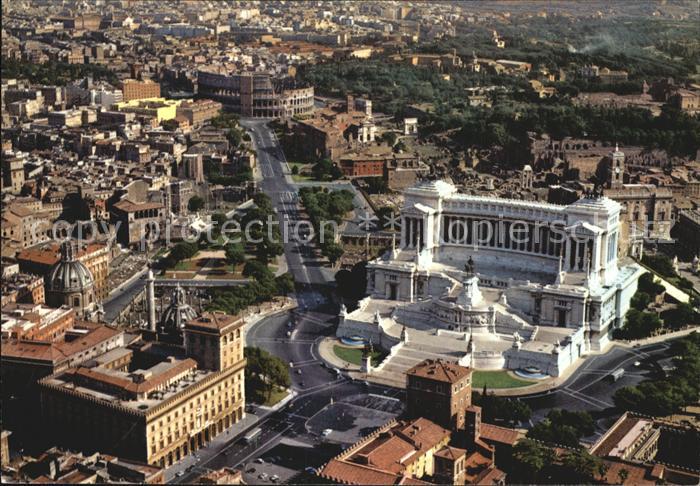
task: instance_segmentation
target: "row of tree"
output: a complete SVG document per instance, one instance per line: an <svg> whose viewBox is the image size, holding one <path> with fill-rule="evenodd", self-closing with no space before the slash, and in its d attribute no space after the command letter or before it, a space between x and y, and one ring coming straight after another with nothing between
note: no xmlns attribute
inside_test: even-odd
<svg viewBox="0 0 700 486"><path fill-rule="evenodd" d="M243 229L242 233L222 235L221 230L227 221L226 215L218 213L211 218L215 222L213 238L226 237L233 239L240 239L240 241L229 241L224 247L226 262L234 266L244 264L242 275L252 280L246 285L212 291L212 300L210 307L234 314L251 305L267 301L278 295L286 295L294 291L294 280L292 275L288 273L275 277L268 265L273 258L284 253L279 227L275 225L268 226L268 222L275 219L271 198L263 193L257 193L253 198L254 204L242 216L234 215L239 227ZM252 254L255 258L247 259L246 254ZM245 227L250 229L246 235ZM245 239L249 236L250 240Z"/></svg>
<svg viewBox="0 0 700 486"><path fill-rule="evenodd" d="M601 476L605 475L608 467L601 459L588 453L585 449L579 447L572 449L561 451L535 440L527 438L515 445L513 455L513 469L509 475L509 481L515 483L528 484L591 484L598 483ZM621 474L621 484L626 478L627 474Z"/></svg>
<svg viewBox="0 0 700 486"><path fill-rule="evenodd" d="M664 377L644 381L638 385L621 388L614 394L614 404L622 410L634 411L655 416L665 416L676 412L684 407L697 403L700 398L700 382L698 378L700 374L700 333L696 332L671 343L674 369L672 373Z"/></svg>
<svg viewBox="0 0 700 486"><path fill-rule="evenodd" d="M27 61L2 57L2 79L15 78L26 79L31 83L53 86L64 86L75 80L82 79L91 75L95 81L106 81L116 86L119 80L115 73L106 66L95 64L70 64L63 62L48 62L37 64Z"/></svg>
<svg viewBox="0 0 700 486"><path fill-rule="evenodd" d="M517 103L496 105L493 109L471 109L448 119L453 126L441 126L440 128L462 128L455 134L455 141L464 147L490 148L495 146L501 147L508 157L520 162L530 161L528 133L546 134L558 140L568 137L583 138L663 149L672 155L693 156L700 147L700 116L691 115L671 107L664 107L661 114L655 118L648 110L633 107L615 108L584 106L574 106L564 101L550 104ZM439 120L435 118L434 123L445 123Z"/></svg>
<svg viewBox="0 0 700 486"><path fill-rule="evenodd" d="M294 290L294 278L288 273L275 277L271 270L259 262L253 260L247 263L243 271L244 276L250 277L250 282L244 285L210 290L211 302L207 307L211 310L219 310L232 315L238 314L249 306L269 301L277 295L286 295Z"/></svg>
<svg viewBox="0 0 700 486"><path fill-rule="evenodd" d="M287 364L279 358L260 348L254 347L246 347L244 350L244 355L247 361L245 372L245 389L246 399L258 403L262 403L269 401L274 390L289 387L291 383Z"/></svg>
<svg viewBox="0 0 700 486"><path fill-rule="evenodd" d="M300 198L315 232L314 236L319 245L322 254L333 264L343 255L343 249L335 240L334 227L341 224L343 217L353 209L353 193L347 190L329 191L325 188L313 187L305 187L300 190Z"/></svg>

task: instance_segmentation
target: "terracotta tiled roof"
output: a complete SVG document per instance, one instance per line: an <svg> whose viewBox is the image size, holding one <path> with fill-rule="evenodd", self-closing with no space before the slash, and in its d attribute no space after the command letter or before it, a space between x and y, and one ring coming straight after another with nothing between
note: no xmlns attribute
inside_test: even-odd
<svg viewBox="0 0 700 486"><path fill-rule="evenodd" d="M439 359L427 359L407 371L406 374L420 377L442 382L454 383L459 381L466 376L471 375L472 371L470 368L464 367L457 364Z"/></svg>
<svg viewBox="0 0 700 486"><path fill-rule="evenodd" d="M415 479L401 479L408 466L421 457L428 451L450 437L451 432L443 428L426 418L420 418L409 422L402 422L389 426L363 444L360 448L337 457L328 463L320 472L320 476L345 484L400 484L426 484ZM461 449L452 448L455 453Z"/></svg>
<svg viewBox="0 0 700 486"><path fill-rule="evenodd" d="M424 485L428 485L432 484L432 483L425 481L423 481L417 478L404 476L399 480L398 485L415 485L419 486Z"/></svg>
<svg viewBox="0 0 700 486"><path fill-rule="evenodd" d="M403 476L383 471L367 466L333 459L325 466L319 474L321 477L335 481L342 484L377 485L407 484L400 482Z"/></svg>
<svg viewBox="0 0 700 486"><path fill-rule="evenodd" d="M186 323L186 327L199 327L209 329L217 330L221 331L233 325L243 325L244 323L243 319L238 316L234 316L218 311L206 312L199 317L191 320Z"/></svg>
<svg viewBox="0 0 700 486"><path fill-rule="evenodd" d="M60 259L60 245L56 242L52 242L41 246L24 249L17 255L17 259L41 264L51 266L56 264ZM93 242L85 246L81 246L77 254L78 259L103 249L107 246L105 243Z"/></svg>
<svg viewBox="0 0 700 486"><path fill-rule="evenodd" d="M630 463L613 461L604 461L607 469L604 475L597 475L596 479L608 484L621 484L621 480L619 474L622 469L627 470L627 477L622 484L631 485L648 485L655 484L655 481L647 478L647 470L644 466L631 464Z"/></svg>
<svg viewBox="0 0 700 486"><path fill-rule="evenodd" d="M517 430L498 426L490 424L482 423L480 429L481 433L480 436L484 441L496 442L510 445L514 445L521 437L522 433Z"/></svg>
<svg viewBox="0 0 700 486"><path fill-rule="evenodd" d="M411 457L415 456L416 450L414 445L396 436L392 436L384 440L378 438L357 452L352 459L362 458L366 460L368 464L386 472L399 473L405 469L405 465Z"/></svg>
<svg viewBox="0 0 700 486"><path fill-rule="evenodd" d="M492 485L501 484L504 482L506 474L505 472L495 467L491 467L481 472L473 481L473 484L480 485Z"/></svg>
<svg viewBox="0 0 700 486"><path fill-rule="evenodd" d="M86 483L90 479L96 477L96 473L92 472L81 471L76 469L61 477L57 481L58 483L71 484L82 484Z"/></svg>
<svg viewBox="0 0 700 486"><path fill-rule="evenodd" d="M451 435L450 431L438 425L426 418L421 417L410 422L397 430L396 433L404 438L413 442L419 451L424 452L435 446L440 441Z"/></svg>
<svg viewBox="0 0 700 486"><path fill-rule="evenodd" d="M91 381L105 384L134 394L148 393L159 388L162 384L167 382L176 376L190 369L196 368L196 361L190 358L178 362L164 372L154 376L140 383L136 383L130 379L104 372L98 368L94 369L84 367L72 368L66 371L66 375L73 375L85 378Z"/></svg>
<svg viewBox="0 0 700 486"><path fill-rule="evenodd" d="M128 212L133 212L141 210L156 209L162 209L163 207L162 203L151 202L135 203L127 199L124 199L114 204L113 208L114 207L123 211Z"/></svg>
<svg viewBox="0 0 700 486"><path fill-rule="evenodd" d="M18 260L28 261L49 266L55 265L60 259L58 248L54 252L53 245L49 245L41 248L31 248L22 250L17 256Z"/></svg>
<svg viewBox="0 0 700 486"><path fill-rule="evenodd" d="M10 358L18 358L52 362L54 366L60 363L74 355L101 342L109 339L122 332L116 329L105 326L99 326L82 337L73 340L69 342L64 341L53 343L33 341L11 341L3 342L1 352L3 357Z"/></svg>
<svg viewBox="0 0 700 486"><path fill-rule="evenodd" d="M434 454L435 456L444 458L452 461L456 461L461 457L466 454L466 450L454 447L449 446L445 446Z"/></svg>
<svg viewBox="0 0 700 486"><path fill-rule="evenodd" d="M608 431L591 449L591 454L601 457L606 457L620 441L641 419L630 415L625 415L612 426Z"/></svg>
<svg viewBox="0 0 700 486"><path fill-rule="evenodd" d="M484 469L494 465L490 458L485 456L478 452L473 452L467 456L464 466L465 468L465 478L468 484L476 483L476 478L483 473Z"/></svg>
<svg viewBox="0 0 700 486"><path fill-rule="evenodd" d="M55 481L48 477L44 475L41 475L30 482L33 484L53 484L56 482Z"/></svg>

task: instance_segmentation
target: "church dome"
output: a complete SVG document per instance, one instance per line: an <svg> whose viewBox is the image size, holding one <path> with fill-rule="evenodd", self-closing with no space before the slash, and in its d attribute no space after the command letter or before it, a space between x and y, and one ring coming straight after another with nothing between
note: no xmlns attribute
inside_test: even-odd
<svg viewBox="0 0 700 486"><path fill-rule="evenodd" d="M183 288L178 285L173 292L171 303L166 309L163 314L161 321L162 328L168 332L179 332L183 329L186 322L197 317L197 313L191 306L186 303L185 292Z"/></svg>
<svg viewBox="0 0 700 486"><path fill-rule="evenodd" d="M73 242L66 241L61 244L61 259L53 268L49 280L48 290L57 293L65 293L82 292L83 290L91 288L94 284L94 279L92 274L88 268L81 262L77 258L77 248Z"/></svg>

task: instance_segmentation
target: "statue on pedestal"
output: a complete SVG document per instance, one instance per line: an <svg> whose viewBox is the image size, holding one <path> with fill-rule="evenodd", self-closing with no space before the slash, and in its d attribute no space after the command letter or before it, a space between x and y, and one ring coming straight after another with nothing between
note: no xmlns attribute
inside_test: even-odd
<svg viewBox="0 0 700 486"><path fill-rule="evenodd" d="M469 276L473 276L475 272L475 265L473 260L471 256L470 256L466 264L465 265L464 270L468 275Z"/></svg>

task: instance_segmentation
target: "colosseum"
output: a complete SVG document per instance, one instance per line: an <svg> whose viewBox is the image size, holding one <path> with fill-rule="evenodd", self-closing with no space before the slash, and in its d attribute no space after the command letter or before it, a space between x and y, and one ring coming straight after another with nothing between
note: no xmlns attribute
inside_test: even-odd
<svg viewBox="0 0 700 486"><path fill-rule="evenodd" d="M228 74L201 70L197 72L198 86L198 92L200 96L221 102L227 108L246 117L271 118L288 118L312 113L314 108L314 88L308 86L300 87L292 77L280 77L274 74L265 72L254 72L234 73Z"/></svg>

